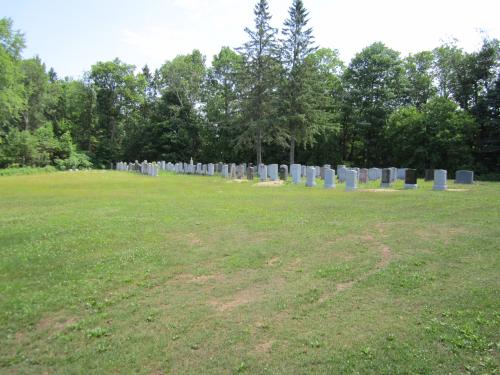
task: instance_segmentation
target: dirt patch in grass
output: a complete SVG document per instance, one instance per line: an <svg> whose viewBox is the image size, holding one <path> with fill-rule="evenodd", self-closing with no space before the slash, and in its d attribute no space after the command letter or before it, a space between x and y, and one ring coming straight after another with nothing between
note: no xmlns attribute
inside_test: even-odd
<svg viewBox="0 0 500 375"><path fill-rule="evenodd" d="M279 262L280 260L280 258L278 257L273 257L267 261L266 264L268 266L272 266Z"/></svg>
<svg viewBox="0 0 500 375"><path fill-rule="evenodd" d="M36 331L48 331L52 333L58 333L62 331L66 328L77 323L78 322L78 318L74 316L68 316L65 312L61 311L62 312L57 312L53 314L48 315L40 319L36 325Z"/></svg>
<svg viewBox="0 0 500 375"><path fill-rule="evenodd" d="M252 284L248 287L237 291L231 296L214 299L208 302L208 304L215 308L219 313L231 311L236 308L243 305L256 303L264 299L268 295L270 291L273 292L283 287L286 283L284 279L280 277L274 277L265 283L256 284Z"/></svg>
<svg viewBox="0 0 500 375"><path fill-rule="evenodd" d="M470 189L461 189L453 188L451 189L447 189L447 191L458 192L470 191L468 190Z"/></svg>
<svg viewBox="0 0 500 375"><path fill-rule="evenodd" d="M258 344L255 348L255 352L262 354L265 353L269 353L271 349L274 342L274 340L270 340L270 341L263 342Z"/></svg>
<svg viewBox="0 0 500 375"><path fill-rule="evenodd" d="M275 181L266 181L255 184L252 186L259 187L273 187L280 186L284 184L284 181L282 180L279 180Z"/></svg>
<svg viewBox="0 0 500 375"><path fill-rule="evenodd" d="M233 309L242 305L249 304L257 301L261 299L263 295L262 290L255 288L251 287L246 289L241 290L234 294L230 300L223 301L219 300L214 300L209 302L217 311L222 312L233 310Z"/></svg>
<svg viewBox="0 0 500 375"><path fill-rule="evenodd" d="M225 280L225 276L222 274L200 275L196 276L191 274L181 274L177 276L171 281L177 282L198 283L202 283L202 284L206 283L210 281L221 281Z"/></svg>
<svg viewBox="0 0 500 375"><path fill-rule="evenodd" d="M243 179L230 179L232 180L228 180L227 183L244 183L249 182L249 180Z"/></svg>

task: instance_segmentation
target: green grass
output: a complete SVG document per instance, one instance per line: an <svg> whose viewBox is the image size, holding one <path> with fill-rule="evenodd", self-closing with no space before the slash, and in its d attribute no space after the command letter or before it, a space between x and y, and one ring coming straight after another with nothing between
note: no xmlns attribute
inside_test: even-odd
<svg viewBox="0 0 500 375"><path fill-rule="evenodd" d="M482 182L472 186L448 186L462 191L433 192L430 183L419 182L419 190L406 192L399 181L394 192L345 192L342 183L334 190L301 186L257 187L252 183L227 182L217 177L165 175L154 178L123 172L98 171L0 177L0 374L55 373L86 374L93 373L288 374L331 373L416 374L497 373L500 360L500 184Z"/></svg>
<svg viewBox="0 0 500 375"><path fill-rule="evenodd" d="M44 167L24 167L14 168L0 169L0 176L27 175L45 173L55 172L56 168L52 166L48 166Z"/></svg>

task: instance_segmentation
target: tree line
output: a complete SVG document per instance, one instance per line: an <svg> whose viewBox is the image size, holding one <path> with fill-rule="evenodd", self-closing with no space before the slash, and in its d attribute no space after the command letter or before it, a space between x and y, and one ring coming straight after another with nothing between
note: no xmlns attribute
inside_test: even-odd
<svg viewBox="0 0 500 375"><path fill-rule="evenodd" d="M248 40L238 48L223 47L208 67L205 58L197 49L186 55L179 55L153 71L147 65L139 69L118 59L94 64L82 79L60 78L52 68L48 70L39 57L23 59L21 54L25 44L23 33L14 30L12 19L0 18L0 167L54 165L62 169L93 166L102 169L119 160L187 160L191 157L198 161L259 162L318 164L349 164L368 167L393 165L417 168L474 169L479 175L497 171L500 164L500 45L498 40L485 38L480 50L468 53L453 43L446 43L434 49L404 56L378 41L358 52L347 65L339 57L338 51L317 46L309 23L309 16L302 0L293 0L280 32L272 26L267 0L258 0L254 10L254 25L245 29Z"/></svg>

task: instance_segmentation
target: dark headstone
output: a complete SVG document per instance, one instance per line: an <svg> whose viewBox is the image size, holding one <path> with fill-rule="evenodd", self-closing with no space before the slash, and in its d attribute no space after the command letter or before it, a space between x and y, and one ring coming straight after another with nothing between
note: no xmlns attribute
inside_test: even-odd
<svg viewBox="0 0 500 375"><path fill-rule="evenodd" d="M381 184L380 186L385 188L386 187L391 187L391 182L392 172L390 168L383 168L382 171Z"/></svg>
<svg viewBox="0 0 500 375"><path fill-rule="evenodd" d="M405 178L405 184L410 184L412 185L417 184L417 171L414 169L406 169Z"/></svg>
<svg viewBox="0 0 500 375"><path fill-rule="evenodd" d="M425 181L433 181L434 179L434 169L426 169L425 172Z"/></svg>
<svg viewBox="0 0 500 375"><path fill-rule="evenodd" d="M279 176L280 180L287 181L288 177L288 166L283 164L279 168Z"/></svg>
<svg viewBox="0 0 500 375"><path fill-rule="evenodd" d="M460 170L456 172L455 177L455 183L458 184L473 184L474 182L474 172L472 171L464 170Z"/></svg>
<svg viewBox="0 0 500 375"><path fill-rule="evenodd" d="M249 180L253 180L254 176L254 168L255 167L251 166L247 168L247 179Z"/></svg>

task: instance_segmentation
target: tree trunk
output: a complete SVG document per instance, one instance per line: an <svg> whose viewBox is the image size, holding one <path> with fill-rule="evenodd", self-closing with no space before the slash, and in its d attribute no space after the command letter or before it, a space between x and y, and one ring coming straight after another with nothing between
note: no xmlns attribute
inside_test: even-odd
<svg viewBox="0 0 500 375"><path fill-rule="evenodd" d="M259 166L262 162L262 133L261 129L258 129L257 132L256 146L257 160L257 166Z"/></svg>
<svg viewBox="0 0 500 375"><path fill-rule="evenodd" d="M289 157L290 161L290 165L295 164L294 158L295 156L295 135L293 131L291 135L290 146L290 152Z"/></svg>

